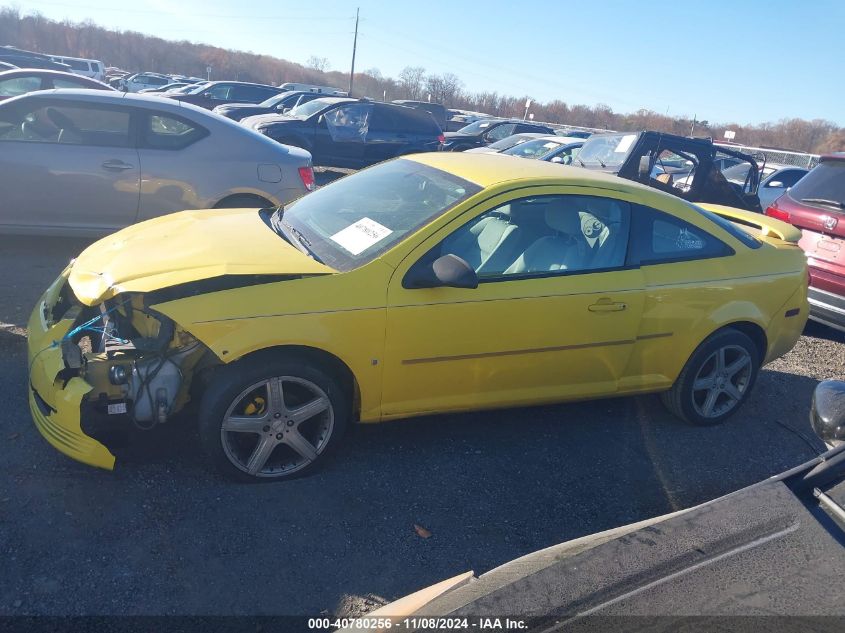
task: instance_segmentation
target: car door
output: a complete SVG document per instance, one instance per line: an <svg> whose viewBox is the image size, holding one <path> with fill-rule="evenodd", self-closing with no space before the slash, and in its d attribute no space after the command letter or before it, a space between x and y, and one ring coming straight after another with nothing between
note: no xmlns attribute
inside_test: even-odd
<svg viewBox="0 0 845 633"><path fill-rule="evenodd" d="M316 120L316 132L312 152L315 164L332 165L342 167L361 167L364 163L364 147L373 104L353 102L340 105L321 114Z"/></svg>
<svg viewBox="0 0 845 633"><path fill-rule="evenodd" d="M397 269L389 284L382 411L388 417L428 412L540 403L614 393L626 370L637 336L643 301L641 271L625 266L631 212L629 202L603 197L602 193L572 195L564 188L545 187L498 196L465 215L424 242ZM413 266L424 266L447 253L459 256L478 272L478 288L406 288Z"/></svg>
<svg viewBox="0 0 845 633"><path fill-rule="evenodd" d="M365 141L364 153L366 164L372 164L395 157L400 150L409 143L412 132L410 122L403 128L403 120L387 106L379 104L373 104Z"/></svg>
<svg viewBox="0 0 845 633"><path fill-rule="evenodd" d="M210 135L209 131L197 122L169 112L157 111L138 112L139 124L139 135L138 150L141 182L138 217L139 221L187 209L204 208L204 205L216 203L219 199L209 199L211 191L216 194L227 186L209 174L209 161L202 158L207 155L201 147L192 147ZM218 177L222 168L218 165Z"/></svg>
<svg viewBox="0 0 845 633"><path fill-rule="evenodd" d="M5 227L58 228L96 232L110 231L134 223L138 207L139 185L139 163L131 132L130 111L124 107L44 98L24 99L0 107L0 209L0 225Z"/></svg>

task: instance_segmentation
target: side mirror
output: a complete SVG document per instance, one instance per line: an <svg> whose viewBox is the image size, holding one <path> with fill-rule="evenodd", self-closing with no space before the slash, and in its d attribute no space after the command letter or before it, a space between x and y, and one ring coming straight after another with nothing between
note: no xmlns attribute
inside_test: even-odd
<svg viewBox="0 0 845 633"><path fill-rule="evenodd" d="M638 176L641 178L649 178L651 173L651 162L649 156L645 155L640 157L639 161L638 170Z"/></svg>
<svg viewBox="0 0 845 633"><path fill-rule="evenodd" d="M765 185L768 188L783 188L784 186L783 182L781 181L771 181Z"/></svg>
<svg viewBox="0 0 845 633"><path fill-rule="evenodd" d="M549 161L553 163L557 163L561 164L565 162L564 161L563 157L559 156L555 156Z"/></svg>
<svg viewBox="0 0 845 633"><path fill-rule="evenodd" d="M811 425L816 435L829 446L835 446L845 441L845 382L832 380L828 380L820 383L816 388L813 395L810 414Z"/></svg>
<svg viewBox="0 0 845 633"><path fill-rule="evenodd" d="M323 114L320 114L317 120L317 124L323 124L325 120L325 118Z"/></svg>
<svg viewBox="0 0 845 633"><path fill-rule="evenodd" d="M478 287L478 277L474 269L463 259L453 254L446 254L429 263L425 258L412 267L408 272L403 281L403 286L410 289L423 288L449 287L474 289Z"/></svg>

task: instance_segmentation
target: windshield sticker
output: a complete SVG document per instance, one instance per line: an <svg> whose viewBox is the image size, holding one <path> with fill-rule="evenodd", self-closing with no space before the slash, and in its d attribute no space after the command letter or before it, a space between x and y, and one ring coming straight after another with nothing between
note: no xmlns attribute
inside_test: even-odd
<svg viewBox="0 0 845 633"><path fill-rule="evenodd" d="M628 151L632 145L637 136L638 135L626 135L622 137L622 138L613 153L623 153Z"/></svg>
<svg viewBox="0 0 845 633"><path fill-rule="evenodd" d="M365 217L335 234L331 236L332 240L353 255L357 255L378 242L382 240L393 232L393 231L369 218Z"/></svg>

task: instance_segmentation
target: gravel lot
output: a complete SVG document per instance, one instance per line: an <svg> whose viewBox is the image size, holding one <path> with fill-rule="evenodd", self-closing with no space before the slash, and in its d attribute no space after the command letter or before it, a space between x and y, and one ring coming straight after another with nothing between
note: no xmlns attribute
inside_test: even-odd
<svg viewBox="0 0 845 633"><path fill-rule="evenodd" d="M0 244L0 362L0 614L315 614L357 612L471 568L480 574L509 559L558 542L700 503L754 482L806 460L823 447L813 436L806 420L811 393L819 378L845 378L845 339L839 333L811 323L794 352L763 370L752 398L739 417L717 428L693 428L667 416L656 397L627 398L549 407L423 418L355 429L336 458L315 476L280 484L237 486L206 469L190 419L140 435L126 448L114 473L91 469L61 456L40 437L30 420L26 402L25 322L38 296L84 241L5 237ZM433 532L427 540L414 533L414 523Z"/></svg>

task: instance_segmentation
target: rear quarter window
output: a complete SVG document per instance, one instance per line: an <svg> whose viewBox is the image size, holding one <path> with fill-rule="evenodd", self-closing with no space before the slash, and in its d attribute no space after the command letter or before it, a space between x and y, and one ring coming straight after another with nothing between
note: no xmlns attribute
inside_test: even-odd
<svg viewBox="0 0 845 633"><path fill-rule="evenodd" d="M641 205L635 205L628 264L634 265L651 265L727 256L734 254L733 249L711 234L672 215Z"/></svg>

